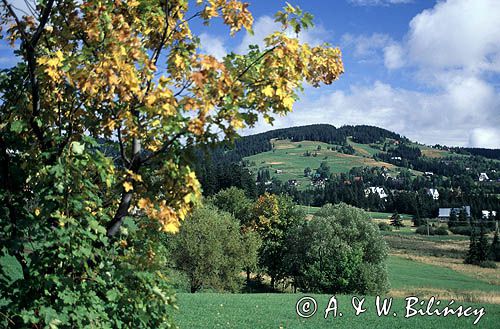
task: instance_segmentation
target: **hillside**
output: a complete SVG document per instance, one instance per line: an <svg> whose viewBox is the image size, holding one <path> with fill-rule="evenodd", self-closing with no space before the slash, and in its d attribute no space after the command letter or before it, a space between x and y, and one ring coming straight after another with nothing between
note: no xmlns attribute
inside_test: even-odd
<svg viewBox="0 0 500 329"><path fill-rule="evenodd" d="M284 193L290 195L297 204L319 206L329 203L343 202L369 210L387 213L395 211L419 217L436 217L439 207L452 207L471 206L474 218L481 218L483 210L500 210L500 169L499 150L452 148L439 145L431 146L412 141L405 137L381 128L369 126L346 126L338 128L324 124L274 130L240 138L232 145L219 145L207 153L199 152L195 167L206 195L212 195L222 189L234 186L244 189L248 195L255 197L267 191L278 194ZM369 188L376 188L378 192L368 193ZM434 189L434 200L428 189Z"/></svg>
<svg viewBox="0 0 500 329"><path fill-rule="evenodd" d="M293 142L289 140L280 140L274 139L270 141L273 147L271 151L264 152L244 158L245 163L248 163L248 167L252 173L256 173L260 170L268 169L272 176L284 182L291 180L297 180L301 189L303 189L311 185L311 178L304 176L304 169L308 167L312 169L319 168L322 162L326 162L330 166L332 174L348 173L353 167L383 167L387 168L390 175L396 176L403 168L394 165L383 161L377 161L372 156L380 151L363 144L358 144L349 140L349 145L353 146L355 151L354 154L345 154L335 149L337 145L314 141L309 141ZM415 171L415 173L422 174Z"/></svg>

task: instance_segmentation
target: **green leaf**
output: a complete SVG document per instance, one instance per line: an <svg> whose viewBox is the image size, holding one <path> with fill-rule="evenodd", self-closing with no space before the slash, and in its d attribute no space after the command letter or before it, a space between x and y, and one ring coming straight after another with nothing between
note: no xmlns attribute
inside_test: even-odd
<svg viewBox="0 0 500 329"><path fill-rule="evenodd" d="M82 154L85 148L85 145L78 142L72 142L71 146L72 148L72 152L76 154Z"/></svg>
<svg viewBox="0 0 500 329"><path fill-rule="evenodd" d="M11 131L16 133L20 133L24 130L25 124L25 122L21 120L18 120L11 123Z"/></svg>
<svg viewBox="0 0 500 329"><path fill-rule="evenodd" d="M18 280L24 279L23 271L21 265L16 258L10 255L4 249L4 255L0 259L0 280L7 282L8 286Z"/></svg>

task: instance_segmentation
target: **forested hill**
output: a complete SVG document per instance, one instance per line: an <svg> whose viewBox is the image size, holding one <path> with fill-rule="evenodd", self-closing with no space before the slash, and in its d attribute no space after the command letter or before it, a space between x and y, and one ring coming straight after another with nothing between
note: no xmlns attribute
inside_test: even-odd
<svg viewBox="0 0 500 329"><path fill-rule="evenodd" d="M255 187L255 179L248 170L239 165L243 158L272 150L271 139L287 139L294 142L307 141L315 141L344 146L349 149L348 136L352 141L365 144L382 142L388 138L402 142L410 140L393 132L378 127L362 125L356 126L344 126L337 128L328 124L314 124L311 125L279 129L253 135L241 137L235 141L233 145L219 145L209 150L203 149L195 150L194 168L202 184L205 195L210 195L224 188L235 185L250 189Z"/></svg>
<svg viewBox="0 0 500 329"><path fill-rule="evenodd" d="M221 146L217 147L210 152L209 157L214 163L224 162L224 163L241 161L241 158L272 150L270 139L287 139L296 142L308 140L340 145L347 145L347 137L351 137L354 142L365 144L381 142L388 138L400 141L408 141L407 138L393 132L377 127L365 125L350 126L349 125L338 128L332 125L326 124L315 124L309 125L272 130L267 132L242 137L235 141L234 145L230 146Z"/></svg>

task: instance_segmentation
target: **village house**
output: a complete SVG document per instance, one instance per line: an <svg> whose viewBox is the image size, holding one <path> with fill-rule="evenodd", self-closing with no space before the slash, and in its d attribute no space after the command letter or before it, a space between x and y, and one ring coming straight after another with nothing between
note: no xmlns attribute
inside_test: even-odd
<svg viewBox="0 0 500 329"><path fill-rule="evenodd" d="M487 174L485 173L480 173L479 178L479 180L478 178L479 182L489 181L489 178Z"/></svg>
<svg viewBox="0 0 500 329"><path fill-rule="evenodd" d="M276 169L275 172L277 174L282 174L283 172L284 171L280 169Z"/></svg>
<svg viewBox="0 0 500 329"><path fill-rule="evenodd" d="M439 200L439 193L437 189L433 188L430 188L426 189L427 194L431 196L432 196L433 200Z"/></svg>
<svg viewBox="0 0 500 329"><path fill-rule="evenodd" d="M374 194L378 194L380 199L384 199L388 197L383 187L367 187L369 188L365 189L365 196L368 197L370 193Z"/></svg>
<svg viewBox="0 0 500 329"><path fill-rule="evenodd" d="M495 218L497 213L498 212L494 211L482 210L482 218L487 220L491 218Z"/></svg>
<svg viewBox="0 0 500 329"><path fill-rule="evenodd" d="M452 210L456 215L457 217L462 210L464 210L467 218L468 220L471 217L470 206L462 206L464 207L450 208L439 208L439 210L438 219L444 221L448 221L450 217Z"/></svg>
<svg viewBox="0 0 500 329"><path fill-rule="evenodd" d="M325 178L319 178L312 181L311 180L311 185L314 185L312 186L317 187L324 188L326 184L327 179Z"/></svg>

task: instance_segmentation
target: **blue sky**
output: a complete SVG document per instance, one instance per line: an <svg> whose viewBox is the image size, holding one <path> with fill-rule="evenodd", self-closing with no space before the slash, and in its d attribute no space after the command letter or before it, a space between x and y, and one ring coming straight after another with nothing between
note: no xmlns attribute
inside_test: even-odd
<svg viewBox="0 0 500 329"><path fill-rule="evenodd" d="M294 107L294 112L286 117L278 119L275 124L277 128L314 123L329 123L339 126L346 124L368 124L380 126L398 132L422 143L500 148L500 23L500 0L449 0L445 1L409 0L295 0L290 2L315 15L316 28L302 34L301 39L312 43L327 42L340 47L343 52L346 73L333 86L324 86L318 89L308 88ZM255 18L255 35L251 37L242 33L232 38L227 36L227 29L215 23L209 27L197 26L197 31L202 33L202 43L206 52L219 56L230 51L242 52L248 43L257 43L278 27L272 20L272 15L284 5L284 1L259 1L250 1L250 8ZM259 123L254 129L246 130L245 134L273 129L265 123Z"/></svg>
<svg viewBox="0 0 500 329"><path fill-rule="evenodd" d="M290 4L297 5L315 16L315 27L299 36L303 41L315 44L327 42L342 49L346 73L332 86L323 86L319 89L308 87L294 107L294 112L287 116L278 118L273 127L260 121L253 129L244 130L243 135L272 129L314 123L329 123L338 126L345 124L368 124L390 129L421 143L500 148L500 23L500 1L495 0L300 0L290 0ZM232 51L243 53L249 44L260 43L264 37L278 28L272 17L286 2L276 0L249 0L250 7L255 19L253 37L242 32L231 38L226 27L216 21L207 27L199 23L194 23L193 30L201 36L202 50L219 58ZM2 39L0 45L0 67L7 67L15 63L9 48Z"/></svg>

